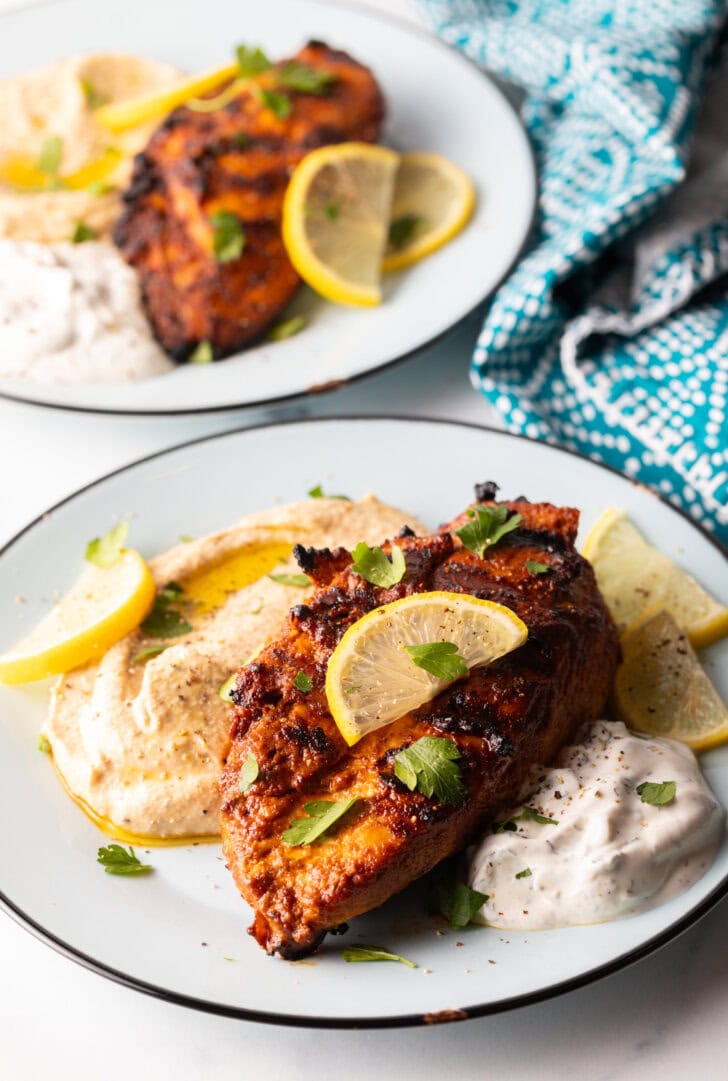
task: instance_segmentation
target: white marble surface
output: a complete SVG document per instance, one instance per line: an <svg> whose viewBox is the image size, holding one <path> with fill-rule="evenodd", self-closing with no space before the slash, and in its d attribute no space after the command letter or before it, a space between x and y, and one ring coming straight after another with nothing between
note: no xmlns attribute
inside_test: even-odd
<svg viewBox="0 0 728 1081"><path fill-rule="evenodd" d="M597 984L539 1005L490 1018L434 1028L370 1032L333 1032L276 1028L198 1014L128 991L80 968L43 945L9 919L0 916L0 1077L9 1081L35 1081L39 1078L126 1081L131 1076L158 1081L221 1081L263 1077L268 1081L389 1080L480 1079L518 1081L534 1075L548 1081L588 1078L592 1081L670 1081L693 1075L707 1081L726 1078L724 1031L728 1008L728 901L724 901L695 927L655 955ZM0 545L49 505L98 476L157 449L252 421L251 415L143 421L74 416L0 401L0 459L3 465L3 497L0 501ZM468 385L467 363L478 320L471 320L447 341L389 371L302 408L290 407L278 415L380 412L442 416L482 423L492 422L487 406ZM416 19L411 0L381 0L374 6ZM23 0L0 0L0 10L22 5Z"/></svg>

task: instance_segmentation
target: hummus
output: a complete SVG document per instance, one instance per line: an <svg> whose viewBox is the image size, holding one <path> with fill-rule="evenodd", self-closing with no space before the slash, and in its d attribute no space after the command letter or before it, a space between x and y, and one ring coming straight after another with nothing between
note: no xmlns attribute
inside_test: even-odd
<svg viewBox="0 0 728 1081"><path fill-rule="evenodd" d="M375 544L395 535L406 523L420 533L426 528L407 514L368 496L354 503L335 499L313 499L248 516L224 531L179 545L149 562L158 590L175 581L184 589L183 616L194 628L184 635L163 641L145 637L140 629L113 646L100 662L61 676L54 688L45 732L58 770L70 794L103 829L120 839L181 839L217 834L219 809L217 782L226 748L231 708L217 693L224 682L276 632L290 607L303 601L311 590L274 581L267 574L301 573L289 556L293 543L320 546ZM167 646L162 652L145 660L136 658L143 649L156 644Z"/></svg>
<svg viewBox="0 0 728 1081"><path fill-rule="evenodd" d="M113 135L94 120L93 105L121 101L168 88L180 79L178 71L169 65L128 54L102 54L65 59L45 68L0 82L0 237L47 242L70 240L80 221L101 236L108 234L120 208L119 191L129 180L133 156L145 146L158 120ZM61 140L57 181L37 165L49 140Z"/></svg>

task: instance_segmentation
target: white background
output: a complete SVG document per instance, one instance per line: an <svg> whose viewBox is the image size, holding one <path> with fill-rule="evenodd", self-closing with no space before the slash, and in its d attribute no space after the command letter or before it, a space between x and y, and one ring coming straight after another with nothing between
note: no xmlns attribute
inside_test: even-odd
<svg viewBox="0 0 728 1081"><path fill-rule="evenodd" d="M455 1025L376 1032L334 1032L277 1028L198 1014L129 991L88 972L60 956L0 915L0 1077L3 1081L144 1079L184 1081L261 1078L265 1081L388 1079L518 1081L522 1078L664 1081L692 1076L711 1081L728 1077L724 1046L728 1001L728 901L724 901L694 928L655 955L604 981L552 1001L495 1017ZM142 421L77 416L0 401L0 460L3 464L0 504L0 545L52 503L94 478L153 451L209 433L231 429L258 418L242 413L218 417ZM387 372L315 402L280 410L279 416L390 412L494 423L488 407L469 386L466 367L479 322L473 318L445 342ZM369 0L371 5L418 21L412 0ZM21 846L23 809L3 806L1 794L2 829L13 829ZM0 10L21 6L24 0L0 0Z"/></svg>

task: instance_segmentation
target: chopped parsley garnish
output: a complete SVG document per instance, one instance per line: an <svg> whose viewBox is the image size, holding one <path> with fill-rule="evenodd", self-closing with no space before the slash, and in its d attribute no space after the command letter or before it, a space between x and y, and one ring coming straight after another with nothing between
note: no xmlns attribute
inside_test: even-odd
<svg viewBox="0 0 728 1081"><path fill-rule="evenodd" d="M123 521L118 523L101 538L95 538L88 543L85 550L85 560L103 569L107 569L113 566L120 558L129 530L129 522Z"/></svg>
<svg viewBox="0 0 728 1081"><path fill-rule="evenodd" d="M51 745L47 738L42 733L38 736L37 745L37 751L48 754L51 750Z"/></svg>
<svg viewBox="0 0 728 1081"><path fill-rule="evenodd" d="M517 513L512 514L506 505L493 506L495 507L479 506L470 509L466 514L474 520L454 531L465 546L482 558L486 549L496 544L508 533L515 529L522 521L521 515Z"/></svg>
<svg viewBox="0 0 728 1081"><path fill-rule="evenodd" d="M394 954L380 947L363 945L356 945L345 948L342 952L342 958L347 962L399 962L410 968L418 968L417 964L399 955Z"/></svg>
<svg viewBox="0 0 728 1081"><path fill-rule="evenodd" d="M177 583L171 582L162 590L157 593L152 610L140 626L143 633L151 637L165 639L179 636L190 632L193 628L176 605L183 603L184 593L181 587Z"/></svg>
<svg viewBox="0 0 728 1081"><path fill-rule="evenodd" d="M276 118L282 120L288 118L292 110L292 105L289 97L285 94L278 91L272 90L259 89L258 94L259 101L263 107L271 111Z"/></svg>
<svg viewBox="0 0 728 1081"><path fill-rule="evenodd" d="M472 889L462 882L452 878L449 874L443 873L435 879L433 890L433 896L437 909L448 921L453 929L462 929L472 922L473 918L482 906L488 899L488 895Z"/></svg>
<svg viewBox="0 0 728 1081"><path fill-rule="evenodd" d="M169 647L165 644L159 644L147 647L136 653L132 658L132 663L135 664L149 659L159 654Z"/></svg>
<svg viewBox="0 0 728 1081"><path fill-rule="evenodd" d="M442 804L459 805L464 801L466 791L457 759L462 756L453 740L441 737L422 737L414 743L400 751L394 757L394 772L396 777L412 791L416 790L428 797L435 796Z"/></svg>
<svg viewBox="0 0 728 1081"><path fill-rule="evenodd" d="M212 363L214 359L213 348L211 342L204 340L199 342L188 358L188 363L197 364L205 364Z"/></svg>
<svg viewBox="0 0 728 1081"><path fill-rule="evenodd" d="M294 336L306 327L306 318L302 315L295 315L286 320L276 322L269 329L267 335L268 340L275 341L282 341Z"/></svg>
<svg viewBox="0 0 728 1081"><path fill-rule="evenodd" d="M527 560L524 565L528 571L533 574L543 574L548 572L552 568L542 562L533 560Z"/></svg>
<svg viewBox="0 0 728 1081"><path fill-rule="evenodd" d="M240 771L238 784L238 788L241 793L245 793L257 779L259 775L259 767L258 762L254 755L249 754Z"/></svg>
<svg viewBox="0 0 728 1081"><path fill-rule="evenodd" d="M261 48L257 47L253 47L242 44L236 47L236 53L240 75L244 77L250 77L272 68L272 63Z"/></svg>
<svg viewBox="0 0 728 1081"><path fill-rule="evenodd" d="M639 795L642 802L654 806L666 806L674 801L676 793L676 781L664 781L660 783L656 782L643 782L636 787L636 790Z"/></svg>
<svg viewBox="0 0 728 1081"><path fill-rule="evenodd" d="M468 668L455 643L447 642L434 642L404 647L410 655L414 664L437 678L451 682L461 676L467 675Z"/></svg>
<svg viewBox="0 0 728 1081"><path fill-rule="evenodd" d="M338 494L340 495L330 495L324 492L323 487L319 484L308 490L307 495L311 498L327 498L350 502L351 500L349 496Z"/></svg>
<svg viewBox="0 0 728 1081"><path fill-rule="evenodd" d="M367 581L380 587L387 588L401 581L406 571L406 565L403 553L397 546L392 545L390 560L380 547L370 547L364 542L360 542L353 550L353 557L352 570Z"/></svg>
<svg viewBox="0 0 728 1081"><path fill-rule="evenodd" d="M213 251L217 262L222 264L236 260L241 255L245 246L245 234L241 220L236 214L225 210L220 210L208 218L213 230Z"/></svg>
<svg viewBox="0 0 728 1081"><path fill-rule="evenodd" d="M237 679L237 671L235 671L223 683L218 690L218 696L221 700L232 703L233 702L232 693L235 687Z"/></svg>
<svg viewBox="0 0 728 1081"><path fill-rule="evenodd" d="M107 104L110 100L110 96L97 90L91 82L87 79L81 77L80 82L88 107L93 110Z"/></svg>
<svg viewBox="0 0 728 1081"><path fill-rule="evenodd" d="M423 221L421 216L413 214L404 214L392 220L389 227L388 238L388 245L390 249L396 250L400 250L406 246L412 239L415 233Z"/></svg>
<svg viewBox="0 0 728 1081"><path fill-rule="evenodd" d="M324 206L324 213L327 219L333 221L337 219L341 212L341 208L340 203L332 201L328 203Z"/></svg>
<svg viewBox="0 0 728 1081"><path fill-rule="evenodd" d="M491 831L494 834L505 832L515 832L518 828L516 822L512 820L498 821L492 822Z"/></svg>
<svg viewBox="0 0 728 1081"><path fill-rule="evenodd" d="M293 679L293 685L299 690L304 693L309 693L313 687L313 681L310 676L302 671L299 671Z"/></svg>
<svg viewBox="0 0 728 1081"><path fill-rule="evenodd" d="M499 822L492 823L492 833L498 833L517 830L517 823L520 821L532 821L542 825L559 825L557 820L540 814L535 808L529 806L525 806L520 814L511 819Z"/></svg>
<svg viewBox="0 0 728 1081"><path fill-rule="evenodd" d="M78 244L95 239L97 235L95 230L83 222L79 222L76 226L71 238L72 244Z"/></svg>
<svg viewBox="0 0 728 1081"><path fill-rule="evenodd" d="M59 174L64 152L63 140L57 136L50 136L44 141L36 164L38 169L47 175L49 185L56 189L62 186Z"/></svg>
<svg viewBox="0 0 728 1081"><path fill-rule="evenodd" d="M307 588L313 584L311 578L306 574L301 573L287 574L269 574L268 578L277 583L282 585L301 588Z"/></svg>
<svg viewBox="0 0 728 1081"><path fill-rule="evenodd" d="M295 60L291 60L280 66L277 70L277 84L283 88L304 94L319 96L325 94L332 83L337 81L336 75L330 72L319 70Z"/></svg>
<svg viewBox="0 0 728 1081"><path fill-rule="evenodd" d="M309 817L293 820L282 835L282 840L290 846L298 846L312 843L321 837L359 801L355 798L336 802L324 801L313 801L304 805L304 810Z"/></svg>
<svg viewBox="0 0 728 1081"><path fill-rule="evenodd" d="M130 845L128 851L118 844L110 844L105 847L99 847L96 861L103 865L106 873L117 875L135 875L144 874L152 871L151 865L142 864L135 854L133 849Z"/></svg>
<svg viewBox="0 0 728 1081"><path fill-rule="evenodd" d="M521 871L515 874L515 879L521 879L529 877L533 874L530 868L526 868Z"/></svg>
<svg viewBox="0 0 728 1081"><path fill-rule="evenodd" d="M95 180L90 183L86 189L87 193L92 196L97 197L110 193L116 190L116 186L106 181L100 180Z"/></svg>

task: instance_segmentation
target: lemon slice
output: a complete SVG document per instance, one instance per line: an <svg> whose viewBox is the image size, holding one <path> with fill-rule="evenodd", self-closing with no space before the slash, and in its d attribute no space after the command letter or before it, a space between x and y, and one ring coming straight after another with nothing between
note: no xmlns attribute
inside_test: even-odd
<svg viewBox="0 0 728 1081"><path fill-rule="evenodd" d="M164 115L191 99L209 92L239 74L239 65L234 63L184 80L168 90L145 95L129 100L102 106L94 111L94 119L109 131L121 132Z"/></svg>
<svg viewBox="0 0 728 1081"><path fill-rule="evenodd" d="M15 684L29 682L65 672L100 656L139 624L152 606L155 593L154 581L146 564L139 554L132 550L124 550L111 568L102 568L92 564L87 565L71 589L41 621L33 631L10 651L0 657L0 683Z"/></svg>
<svg viewBox="0 0 728 1081"><path fill-rule="evenodd" d="M366 734L382 727L435 697L451 681L438 678L415 664L406 647L442 642L455 644L468 669L486 664L520 646L527 638L527 627L512 610L496 603L462 594L435 591L411 595L375 609L357 621L346 631L329 660L326 678L326 691L330 712L342 735L350 746Z"/></svg>
<svg viewBox="0 0 728 1081"><path fill-rule="evenodd" d="M380 280L382 258L386 245L395 178L399 157L394 151L380 146L352 142L318 148L304 157L293 172L284 200L282 224L283 239L292 263L302 278L319 294L337 303L354 306L375 306L381 299Z"/></svg>
<svg viewBox="0 0 728 1081"><path fill-rule="evenodd" d="M472 214L475 204L475 189L469 177L454 163L435 153L420 152L402 154L396 177L389 231L389 242L381 268L388 272L402 269L421 259L445 244L461 231Z"/></svg>
<svg viewBox="0 0 728 1081"><path fill-rule="evenodd" d="M648 612L627 631L622 640L623 660L615 678L614 695L617 711L627 725L640 731L681 740L695 751L707 750L728 740L728 710L701 666L686 635L665 609L657 608Z"/></svg>
<svg viewBox="0 0 728 1081"><path fill-rule="evenodd" d="M634 623L646 610L659 606L668 610L696 648L708 645L728 633L728 609L709 594L696 581L669 558L648 544L623 511L611 507L597 521L588 535L583 548L583 556L592 563L600 589L620 632Z"/></svg>

